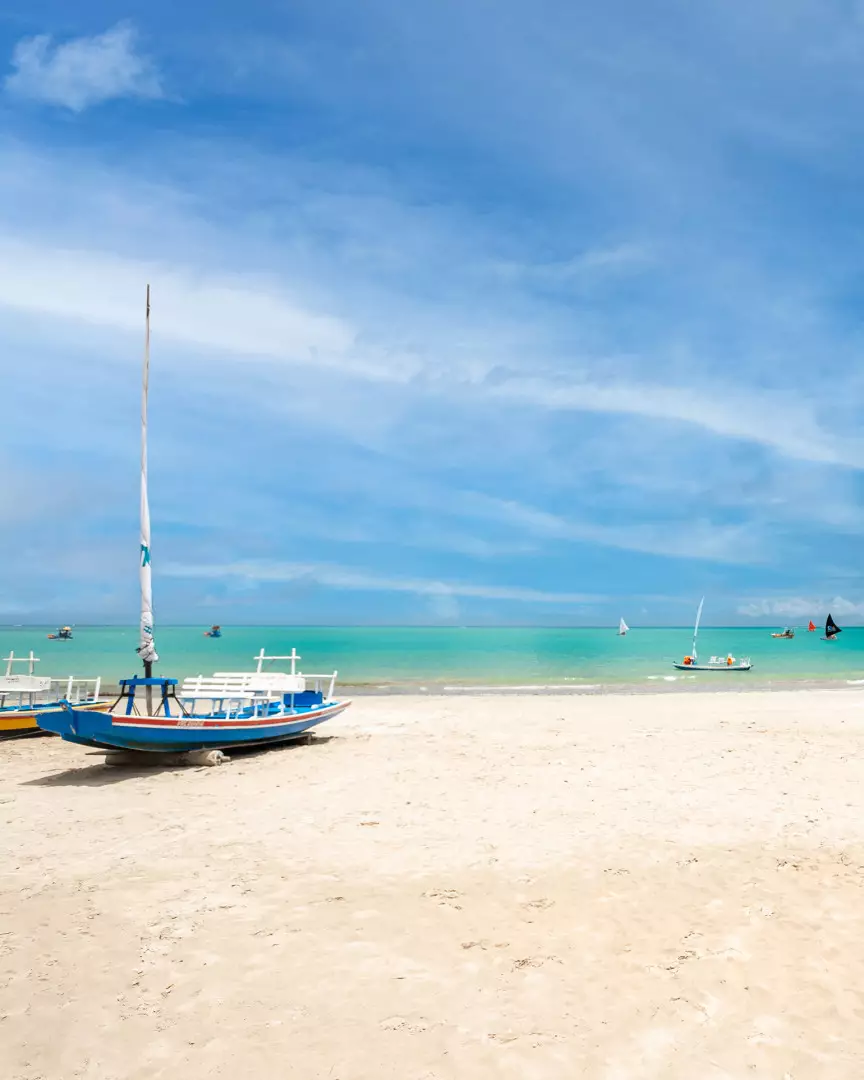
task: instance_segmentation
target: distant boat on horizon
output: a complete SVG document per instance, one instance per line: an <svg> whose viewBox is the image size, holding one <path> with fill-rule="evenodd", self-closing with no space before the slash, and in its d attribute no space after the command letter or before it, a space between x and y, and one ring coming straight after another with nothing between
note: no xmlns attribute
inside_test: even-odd
<svg viewBox="0 0 864 1080"><path fill-rule="evenodd" d="M212 638L219 638L222 636L221 627L220 625L215 624L211 626L210 630L204 632L204 636Z"/></svg>
<svg viewBox="0 0 864 1080"><path fill-rule="evenodd" d="M807 628L808 632L814 632L817 628L815 624L814 624L812 620L810 620Z"/></svg>
<svg viewBox="0 0 864 1080"><path fill-rule="evenodd" d="M829 612L825 626L825 633L822 640L833 641L842 630L834 621L830 613Z"/></svg>
<svg viewBox="0 0 864 1080"><path fill-rule="evenodd" d="M774 632L771 634L772 638L779 639L793 639L795 635L795 628L787 627L781 632Z"/></svg>
<svg viewBox="0 0 864 1080"><path fill-rule="evenodd" d="M618 636L624 636L628 633L630 628L629 628L622 616L619 623Z"/></svg>

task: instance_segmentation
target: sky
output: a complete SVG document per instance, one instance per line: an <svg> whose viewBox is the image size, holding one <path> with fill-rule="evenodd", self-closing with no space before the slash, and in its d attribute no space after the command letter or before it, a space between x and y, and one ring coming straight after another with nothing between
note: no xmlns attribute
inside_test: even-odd
<svg viewBox="0 0 864 1080"><path fill-rule="evenodd" d="M864 4L856 0L753 0L748 4L626 0L430 0L174 2L163 0L3 0L0 24L0 622L137 622L139 415L145 284L151 284L150 483L155 622L617 625L687 625L704 593L706 623L757 625L833 616L846 624L864 621L862 565L864 220Z"/></svg>

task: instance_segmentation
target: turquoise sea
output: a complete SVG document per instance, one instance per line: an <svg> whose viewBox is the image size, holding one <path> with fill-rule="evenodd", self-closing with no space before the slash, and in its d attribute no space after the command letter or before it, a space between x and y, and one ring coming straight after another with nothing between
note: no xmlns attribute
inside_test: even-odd
<svg viewBox="0 0 864 1080"><path fill-rule="evenodd" d="M675 672L671 664L690 650L691 629L634 629L625 637L618 637L613 629L326 627L225 627L222 639L205 638L202 627L157 627L158 672L179 677L222 670L253 670L253 656L263 647L268 654L287 654L294 646L302 658L300 669L317 673L338 669L340 684L368 690L427 690L524 687L668 689L702 687L740 689L751 685L842 684L864 678L864 628L847 628L834 643L820 640L820 632L799 631L794 640L771 639L769 628L701 628L699 656L706 658L713 653L752 657L753 672L729 674ZM98 676L111 683L139 672L136 627L76 627L72 641L48 641L49 627L0 627L0 656L25 655L32 649L41 660L36 671L54 676Z"/></svg>

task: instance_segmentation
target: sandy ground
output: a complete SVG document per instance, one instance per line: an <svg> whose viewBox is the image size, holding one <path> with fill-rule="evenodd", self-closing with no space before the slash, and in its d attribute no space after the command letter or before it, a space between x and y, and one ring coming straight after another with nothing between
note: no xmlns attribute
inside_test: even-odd
<svg viewBox="0 0 864 1080"><path fill-rule="evenodd" d="M864 1075L864 692L853 691L592 697L363 698L312 743L244 756L221 768L136 771L105 768L99 758L54 739L0 744L0 1076L7 1080L245 1077L338 1080L520 1078L853 1080Z"/></svg>

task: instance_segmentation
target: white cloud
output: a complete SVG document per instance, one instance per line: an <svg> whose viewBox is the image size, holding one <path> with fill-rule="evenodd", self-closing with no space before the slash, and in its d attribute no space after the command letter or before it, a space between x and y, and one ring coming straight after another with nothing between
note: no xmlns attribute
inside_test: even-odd
<svg viewBox="0 0 864 1080"><path fill-rule="evenodd" d="M645 271L655 264L656 256L649 248L629 241L613 247L590 249L567 260L525 264L510 262L495 262L491 268L505 280L522 280L543 285L578 287Z"/></svg>
<svg viewBox="0 0 864 1080"><path fill-rule="evenodd" d="M215 275L178 266L166 267L93 251L62 250L0 237L0 305L37 315L73 320L124 331L140 332L143 324L143 296L145 282L153 281L154 332L160 337L189 345L282 360L305 358L326 364L347 353L356 331L340 319L310 312L294 300L279 283L246 276ZM346 356L341 363L351 365Z"/></svg>
<svg viewBox="0 0 864 1080"><path fill-rule="evenodd" d="M62 106L76 112L111 99L127 97L158 98L163 95L159 76L151 61L136 52L136 31L130 23L121 22L101 35L76 38L56 46L48 34L22 39L15 47L12 58L13 73L7 76L5 83L7 91L19 97Z"/></svg>
<svg viewBox="0 0 864 1080"><path fill-rule="evenodd" d="M394 578L332 565L266 561L249 561L207 565L170 564L160 570L167 576L192 579L216 579L239 578L252 582L294 582L305 581L333 588L362 591L410 593L443 601L447 597L459 597L534 603L575 604L594 603L604 598L596 595L546 591L514 586L479 585L412 578Z"/></svg>
<svg viewBox="0 0 864 1080"><path fill-rule="evenodd" d="M704 390L687 386L678 387L627 380L602 384L590 380L553 382L541 379L516 377L496 385L492 392L497 396L552 409L630 415L656 420L668 420L690 424L724 437L760 443L788 457L804 461L864 468L864 439L836 437L822 427L807 404L789 395L749 389L743 393L733 386L720 384L710 377L704 379Z"/></svg>
<svg viewBox="0 0 864 1080"><path fill-rule="evenodd" d="M337 368L362 378L403 384L425 375L438 393L464 395L466 384L478 395L551 410L616 414L690 424L720 436L760 443L792 459L864 469L864 439L835 436L822 428L808 404L784 394L753 390L745 394L717 384L698 389L625 381L603 384L588 379L555 381L517 376L486 385L483 381L490 368L469 359L450 362L405 351L359 348L361 330L338 315L312 312L293 298L280 278L249 273L219 274L197 266L161 265L97 251L56 248L38 241L0 237L0 305L30 313L137 332L141 324L140 294L145 281L154 281L154 311L159 334L175 342L245 355Z"/></svg>
<svg viewBox="0 0 864 1080"><path fill-rule="evenodd" d="M534 536L590 543L622 549L675 557L706 559L732 563L752 563L762 561L764 557L757 531L752 525L718 525L708 521L666 521L658 525L634 523L629 525L613 526L587 521L573 521L552 513L511 500L506 500L468 492L460 492L455 500L456 505L467 514L509 525Z"/></svg>
<svg viewBox="0 0 864 1080"><path fill-rule="evenodd" d="M740 605L737 609L738 614L751 618L760 618L772 616L778 616L786 618L817 619L821 617L821 613L829 611L837 617L852 616L864 616L864 602L856 602L840 596L836 596L830 599L822 598L789 597L779 598L763 598L749 601Z"/></svg>

